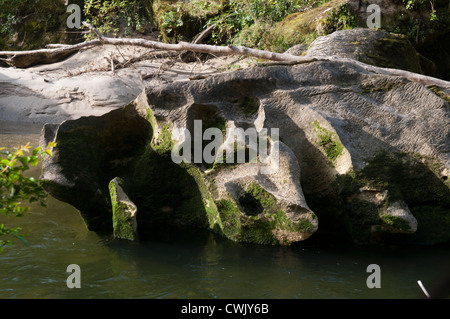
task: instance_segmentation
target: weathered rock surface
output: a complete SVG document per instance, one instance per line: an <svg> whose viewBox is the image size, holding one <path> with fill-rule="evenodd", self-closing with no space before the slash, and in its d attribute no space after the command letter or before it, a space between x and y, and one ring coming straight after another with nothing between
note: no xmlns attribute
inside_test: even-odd
<svg viewBox="0 0 450 319"><path fill-rule="evenodd" d="M138 95L144 86L138 74L122 74L114 77L106 72L93 71L104 66L106 61L101 61L105 52L101 48L77 53L69 59L62 62L25 69L5 68L0 68L0 117L5 121L12 121L42 123L60 123L65 120L77 118L88 115L101 115L126 104Z"/></svg>
<svg viewBox="0 0 450 319"><path fill-rule="evenodd" d="M305 56L312 57L327 57L331 56L354 59L368 64L388 68L401 69L417 73L423 73L421 65L421 60L419 55L406 37L402 35L398 35L379 30L363 28L356 28L354 29L337 31L325 36L321 36L312 42Z"/></svg>
<svg viewBox="0 0 450 319"><path fill-rule="evenodd" d="M113 46L107 45L77 52L65 60L51 64L39 65L25 69L9 68L0 68L0 120L15 122L50 123L60 123L65 120L78 118L91 115L100 116L129 103L137 97L147 85L153 86L175 81L188 80L192 76L214 73L220 65L230 63L227 59L210 61L200 66L193 64L174 63L170 58L155 59L153 55L143 48L123 46L119 49ZM111 71L110 57L115 61L115 72Z"/></svg>
<svg viewBox="0 0 450 319"><path fill-rule="evenodd" d="M58 197L77 206L86 219L93 215L100 220L111 220L108 195L104 190L112 178L118 176L124 180L124 189L140 211L137 219L139 234L145 236L146 226L168 223L204 227L233 240L271 244L289 244L306 239L322 229L349 235L357 242L369 242L375 238L389 239L392 232L385 232L387 224L402 231L405 222L411 226L407 234L397 234L407 241L441 242L450 240L450 192L449 187L450 157L450 108L445 89L430 88L403 78L369 72L352 62L327 61L294 66L255 67L245 70L212 76L203 80L172 83L148 88L131 104L102 116L66 121L54 133L43 132L58 143L54 157L45 163L43 178ZM171 147L181 142L181 134L170 134L185 129L193 132L195 120L202 120L204 130L209 127L230 128L279 129L279 141L269 138L270 153L267 161L248 162L238 165L198 163L175 164L170 157ZM63 157L70 149L70 164ZM71 175L60 169L71 169ZM122 164L117 167L112 166L118 161ZM278 169L266 171L274 165ZM414 218L418 224L415 233Z"/></svg>

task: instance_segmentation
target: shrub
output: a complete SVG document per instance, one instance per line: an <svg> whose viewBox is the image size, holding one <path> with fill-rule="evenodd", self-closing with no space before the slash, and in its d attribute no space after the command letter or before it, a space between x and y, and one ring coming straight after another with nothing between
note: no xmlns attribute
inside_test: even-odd
<svg viewBox="0 0 450 319"><path fill-rule="evenodd" d="M22 205L23 201L28 201L29 203L38 202L45 207L45 199L47 195L39 180L30 177L26 177L22 174L29 169L29 165L33 166L37 166L40 159L44 154L52 155L50 148L55 145L52 143L44 150L40 147L33 149L29 156L30 148L29 144L20 147L13 151L9 151L4 148L0 148L0 215L15 215L17 218L22 216L31 209ZM12 236L19 239L26 244L25 240L19 233L22 228L7 228L4 224L0 224L0 236ZM0 253L6 245L11 245L12 241L8 239L0 239Z"/></svg>
<svg viewBox="0 0 450 319"><path fill-rule="evenodd" d="M84 13L86 16L86 21L96 27L102 34L110 36L117 36L122 30L125 35L129 35L132 31L143 31L145 27L149 22L148 17L143 2L139 0L84 0ZM88 39L95 37L95 35L89 33L84 36Z"/></svg>

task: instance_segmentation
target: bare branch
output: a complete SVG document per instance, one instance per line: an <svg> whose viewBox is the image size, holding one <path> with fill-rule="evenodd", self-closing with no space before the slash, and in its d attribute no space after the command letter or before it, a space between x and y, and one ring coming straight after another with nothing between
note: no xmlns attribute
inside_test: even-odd
<svg viewBox="0 0 450 319"><path fill-rule="evenodd" d="M90 29L91 32L94 32L97 36L99 40L102 40L104 37L97 29L90 24L85 21L82 21L82 24Z"/></svg>
<svg viewBox="0 0 450 319"><path fill-rule="evenodd" d="M214 23L199 34L196 37L192 42L193 44L197 44L201 43L202 40L211 33L216 25L216 23Z"/></svg>
<svg viewBox="0 0 450 319"><path fill-rule="evenodd" d="M426 85L434 85L442 87L450 88L450 82L402 70L377 67L355 60L344 58L336 58L330 57L323 58L305 57L282 53L278 53L262 50L254 49L242 46L218 46L194 43L180 42L176 44L165 43L143 39L117 38L104 37L101 33L90 24L83 22L84 25L97 35L98 39L85 42L73 45L65 45L44 49L24 51L0 51L0 60L5 62L12 66L25 68L39 63L52 63L60 60L64 58L68 55L78 50L106 44L118 46L123 45L139 46L151 49L167 51L190 51L200 53L206 53L214 55L236 55L254 57L266 60L283 62L290 65L295 64L310 63L316 61L335 61L355 64L370 72L405 77L411 81L420 83Z"/></svg>

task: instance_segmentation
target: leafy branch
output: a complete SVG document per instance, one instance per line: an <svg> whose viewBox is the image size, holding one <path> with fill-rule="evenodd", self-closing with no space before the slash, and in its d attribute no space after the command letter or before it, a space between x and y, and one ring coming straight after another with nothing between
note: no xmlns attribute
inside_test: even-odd
<svg viewBox="0 0 450 319"><path fill-rule="evenodd" d="M23 204L26 202L30 203L37 202L42 206L46 207L45 201L47 194L43 188L40 181L32 177L28 177L24 176L24 172L30 169L30 165L36 167L44 155L52 156L52 149L56 143L49 143L45 149L38 147L32 150L28 142L25 146L21 146L13 151L6 150L6 148L0 148L0 215L21 217L31 209ZM26 241L20 234L21 228L7 228L4 224L0 224L0 237L5 236L5 237L12 236L26 243ZM0 239L0 253L5 246L13 244L10 239Z"/></svg>

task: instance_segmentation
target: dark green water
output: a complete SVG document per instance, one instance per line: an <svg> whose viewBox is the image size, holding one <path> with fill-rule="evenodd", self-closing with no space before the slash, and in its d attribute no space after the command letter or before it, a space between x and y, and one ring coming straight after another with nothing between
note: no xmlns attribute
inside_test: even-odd
<svg viewBox="0 0 450 319"><path fill-rule="evenodd" d="M440 283L450 270L450 251L448 247L361 247L333 245L318 246L307 241L293 247L278 247L238 244L197 229L188 231L168 230L154 236L154 240L138 243L115 241L87 230L77 210L50 197L47 210L33 205L31 213L21 218L0 217L0 222L11 226L21 226L27 235L28 245L17 242L0 254L0 298L242 298L420 298L424 296L416 281L420 279L427 288ZM0 145L9 147L31 141L33 145L37 144L40 126L19 126L0 123ZM81 289L69 289L65 282L69 275L66 271L68 264L79 264L81 271ZM369 289L365 283L369 274L366 270L369 264L378 264L381 269L381 288Z"/></svg>

